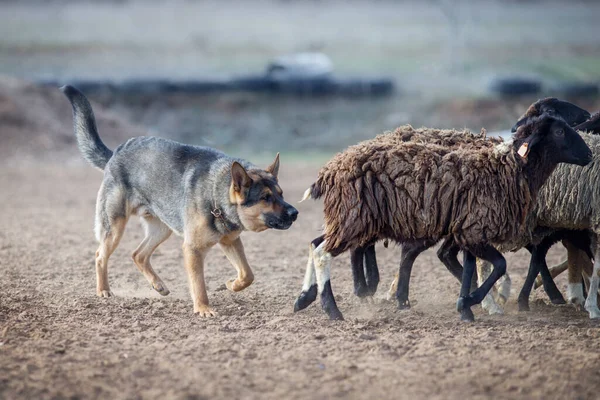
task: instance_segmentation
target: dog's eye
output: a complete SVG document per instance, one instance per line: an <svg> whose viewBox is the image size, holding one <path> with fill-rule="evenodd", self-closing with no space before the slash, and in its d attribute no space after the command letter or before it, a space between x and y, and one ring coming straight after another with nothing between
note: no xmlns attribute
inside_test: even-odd
<svg viewBox="0 0 600 400"><path fill-rule="evenodd" d="M263 196L262 200L266 202L271 202L272 198L273 197L269 194L264 196Z"/></svg>

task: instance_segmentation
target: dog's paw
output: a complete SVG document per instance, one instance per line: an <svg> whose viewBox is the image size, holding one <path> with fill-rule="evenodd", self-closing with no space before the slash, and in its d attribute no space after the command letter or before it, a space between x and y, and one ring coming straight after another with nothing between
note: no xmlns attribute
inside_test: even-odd
<svg viewBox="0 0 600 400"><path fill-rule="evenodd" d="M214 311L211 307L207 306L198 306L200 307L195 307L194 312L194 313L204 318L214 317L218 315L216 311Z"/></svg>
<svg viewBox="0 0 600 400"><path fill-rule="evenodd" d="M235 292L241 291L251 285L254 279L250 279L246 281L241 281L236 278L237 279L231 279L226 282L226 286L228 290Z"/></svg>
<svg viewBox="0 0 600 400"><path fill-rule="evenodd" d="M111 294L110 290L97 290L97 295L100 297L107 298L112 297L112 292Z"/></svg>
<svg viewBox="0 0 600 400"><path fill-rule="evenodd" d="M170 292L168 288L166 286L162 281L157 281L152 284L152 288L157 291L157 292L163 296L167 296Z"/></svg>

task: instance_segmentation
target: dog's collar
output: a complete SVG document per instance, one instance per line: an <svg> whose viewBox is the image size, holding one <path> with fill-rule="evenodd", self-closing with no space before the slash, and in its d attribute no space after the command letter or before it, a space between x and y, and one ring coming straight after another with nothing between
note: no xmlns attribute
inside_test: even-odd
<svg viewBox="0 0 600 400"><path fill-rule="evenodd" d="M215 206L211 212L212 215L217 219L223 219L223 214L221 210Z"/></svg>
<svg viewBox="0 0 600 400"><path fill-rule="evenodd" d="M222 233L226 234L236 230L239 230L239 226L235 223L227 220L223 211L219 208L215 202L213 205L212 210L210 211L214 218L214 223L217 230L222 231ZM219 220L220 224L216 224Z"/></svg>

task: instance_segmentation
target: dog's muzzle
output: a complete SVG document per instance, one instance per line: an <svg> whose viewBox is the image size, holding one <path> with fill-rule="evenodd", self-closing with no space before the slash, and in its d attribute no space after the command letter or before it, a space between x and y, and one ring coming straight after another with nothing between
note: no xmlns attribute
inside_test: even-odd
<svg viewBox="0 0 600 400"><path fill-rule="evenodd" d="M283 230L288 229L297 218L298 212L294 207L290 206L285 209L281 216L269 215L266 216L266 224L269 228Z"/></svg>

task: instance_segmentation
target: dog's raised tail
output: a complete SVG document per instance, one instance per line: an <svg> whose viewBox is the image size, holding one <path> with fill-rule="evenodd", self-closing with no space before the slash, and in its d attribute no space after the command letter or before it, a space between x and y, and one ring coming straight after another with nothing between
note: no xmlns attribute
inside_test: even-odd
<svg viewBox="0 0 600 400"><path fill-rule="evenodd" d="M102 141L99 136L93 111L91 105L88 100L79 90L74 87L69 85L65 85L59 89L66 95L72 105L74 130L80 152L87 161L97 168L103 171L113 153Z"/></svg>

